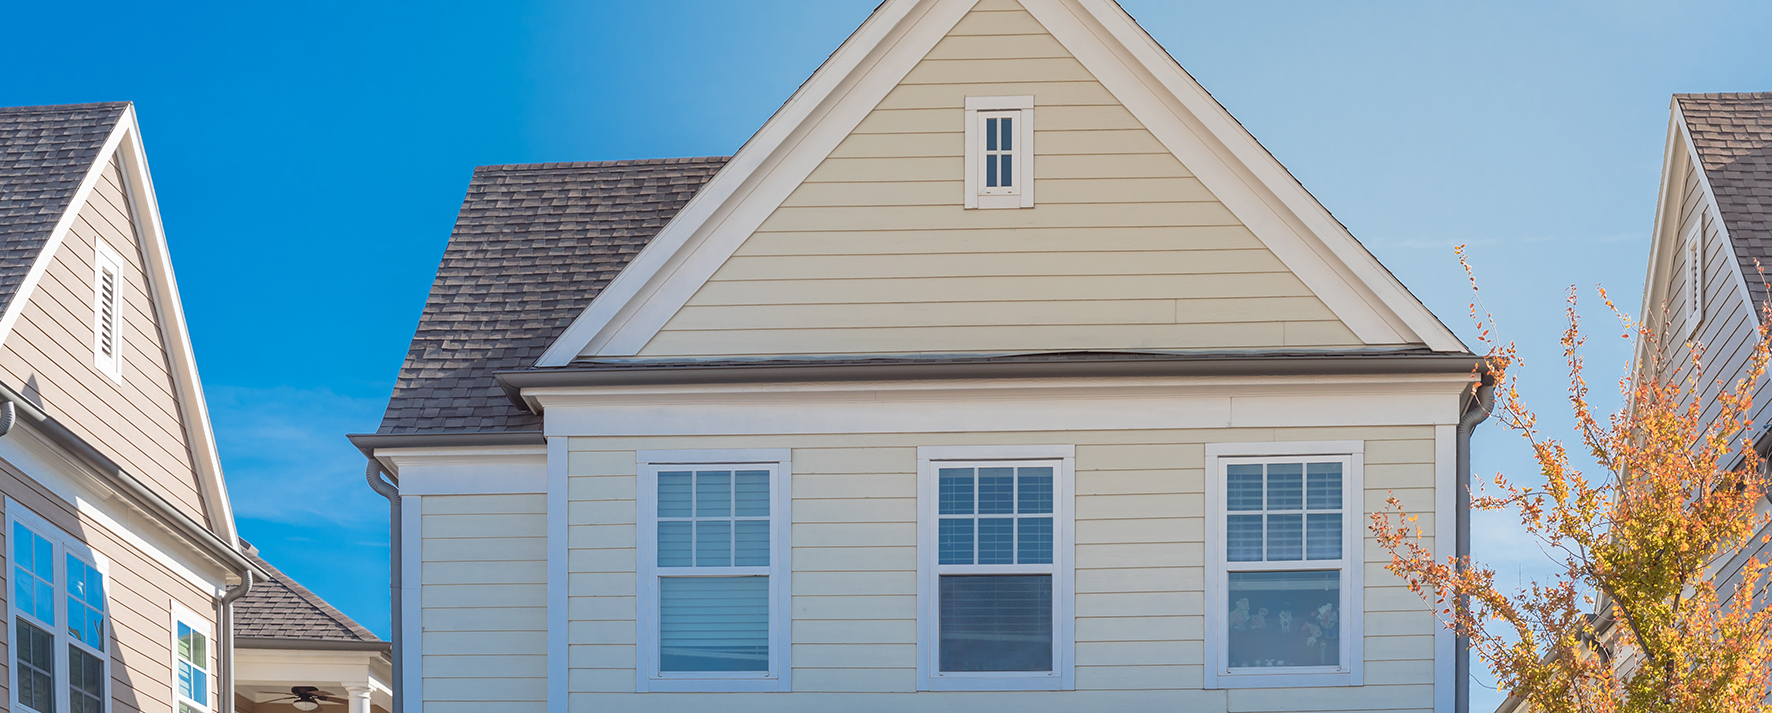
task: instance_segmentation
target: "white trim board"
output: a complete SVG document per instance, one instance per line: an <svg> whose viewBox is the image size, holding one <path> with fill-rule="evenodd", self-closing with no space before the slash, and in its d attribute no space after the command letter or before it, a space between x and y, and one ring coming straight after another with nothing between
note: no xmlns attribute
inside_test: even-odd
<svg viewBox="0 0 1772 713"><path fill-rule="evenodd" d="M561 366L582 354L610 357L636 355L833 149L969 11L975 0L888 0L594 300L537 361L540 366ZM1255 139L1111 0L1026 0L1024 6L1338 316L1365 344L1426 344L1437 351L1462 352L1466 347L1327 212Z"/></svg>

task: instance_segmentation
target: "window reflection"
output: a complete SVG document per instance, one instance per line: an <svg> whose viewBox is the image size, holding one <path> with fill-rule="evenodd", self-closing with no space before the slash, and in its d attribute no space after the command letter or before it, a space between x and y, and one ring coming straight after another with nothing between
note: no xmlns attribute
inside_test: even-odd
<svg viewBox="0 0 1772 713"><path fill-rule="evenodd" d="M1340 571L1228 572L1229 610L1228 621L1229 667L1236 668L1323 666L1339 666L1341 617L1340 606Z"/></svg>

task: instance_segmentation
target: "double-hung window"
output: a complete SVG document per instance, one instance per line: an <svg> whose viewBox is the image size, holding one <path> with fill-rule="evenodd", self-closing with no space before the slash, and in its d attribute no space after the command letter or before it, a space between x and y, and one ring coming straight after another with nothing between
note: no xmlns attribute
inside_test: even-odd
<svg viewBox="0 0 1772 713"><path fill-rule="evenodd" d="M1034 206L1033 179L1034 139L1033 127L1034 101L1032 96L968 97L966 101L965 145L966 149L965 204L966 208L1025 208Z"/></svg>
<svg viewBox="0 0 1772 713"><path fill-rule="evenodd" d="M210 638L211 629L206 621L181 607L174 606L173 632L175 693L178 701L177 713L207 713L212 710L210 689L212 668Z"/></svg>
<svg viewBox="0 0 1772 713"><path fill-rule="evenodd" d="M1021 448L960 448L923 448L922 489L920 686L924 690L1058 690L1071 688L1071 459L1069 447Z"/></svg>
<svg viewBox="0 0 1772 713"><path fill-rule="evenodd" d="M1359 684L1359 610L1360 443L1352 442L1297 444L1217 444L1208 447L1208 492L1212 514L1208 536L1212 565L1208 578L1208 687L1255 687Z"/></svg>
<svg viewBox="0 0 1772 713"><path fill-rule="evenodd" d="M638 691L789 691L788 626L788 477L790 462L787 450L639 452L640 479L638 500L640 629Z"/></svg>
<svg viewBox="0 0 1772 713"><path fill-rule="evenodd" d="M12 592L8 607L12 622L12 710L39 713L102 713L108 709L109 667L105 563L83 544L8 499L7 533L10 537Z"/></svg>

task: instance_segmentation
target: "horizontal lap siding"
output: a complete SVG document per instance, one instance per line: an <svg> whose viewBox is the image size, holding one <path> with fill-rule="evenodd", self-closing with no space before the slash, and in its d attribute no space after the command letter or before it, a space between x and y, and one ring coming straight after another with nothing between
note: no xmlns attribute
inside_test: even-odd
<svg viewBox="0 0 1772 713"><path fill-rule="evenodd" d="M1079 694L1030 698L1036 711L1075 705L1076 700L1197 702L1206 710L1290 710L1270 696L1202 692L1205 612L1205 443L1259 440L1365 440L1366 510L1377 511L1394 494L1433 532L1434 439L1431 427L954 434L845 434L774 437L572 438L569 457L569 586L570 686L576 701L608 700L587 694L632 692L635 673L635 450L642 449L792 448L792 616L794 701L812 705L817 693L913 693L917 650L917 446L931 445L1076 444L1076 680ZM1434 620L1422 602L1382 567L1390 558L1368 536L1364 549L1366 686L1355 692L1292 692L1286 699L1312 702L1319 711L1430 708ZM975 700L963 695L919 694L918 705ZM864 696L853 705L865 711L877 700ZM650 694L680 702L681 694Z"/></svg>
<svg viewBox="0 0 1772 713"><path fill-rule="evenodd" d="M161 330L144 269L145 259L138 242L116 163L107 167L77 217L10 333L0 345L0 375L12 388L37 397L45 410L198 521L207 522ZM122 384L115 383L94 366L94 256L100 239L120 255L123 262L118 296L123 318L121 325Z"/></svg>
<svg viewBox="0 0 1772 713"><path fill-rule="evenodd" d="M492 705L503 711L543 711L546 706L546 504L544 495L480 495L476 496L423 496L421 528L423 684L422 697L427 713L486 710Z"/></svg>
<svg viewBox="0 0 1772 713"><path fill-rule="evenodd" d="M976 7L839 145L640 352L648 356L674 356L1350 346L1360 342L1315 295L1018 3ZM1036 208L968 211L963 208L964 104L967 96L1034 95L1036 104Z"/></svg>

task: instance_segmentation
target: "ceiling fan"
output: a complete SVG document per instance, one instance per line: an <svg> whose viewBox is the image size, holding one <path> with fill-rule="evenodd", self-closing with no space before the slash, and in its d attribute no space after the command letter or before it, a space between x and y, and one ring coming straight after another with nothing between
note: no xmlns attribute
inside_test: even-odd
<svg viewBox="0 0 1772 713"><path fill-rule="evenodd" d="M346 703L344 699L337 698L317 687L311 686L295 686L290 689L293 695L265 701L267 703L289 702L291 706L300 711L313 711L319 709L322 704L336 705Z"/></svg>

